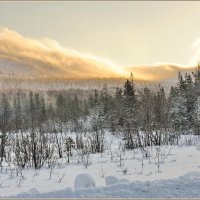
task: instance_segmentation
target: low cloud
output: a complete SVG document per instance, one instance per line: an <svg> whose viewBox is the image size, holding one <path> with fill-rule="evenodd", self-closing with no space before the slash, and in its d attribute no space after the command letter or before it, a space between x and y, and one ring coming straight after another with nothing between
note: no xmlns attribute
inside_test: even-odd
<svg viewBox="0 0 200 200"><path fill-rule="evenodd" d="M24 37L16 32L6 28L2 28L0 32L0 57L4 59L13 61L20 64L28 65L35 73L41 73L66 77L99 77L122 76L127 75L125 70L121 67L106 59L88 54L82 53L75 50L62 47L59 43L54 40L47 38L39 40Z"/></svg>
<svg viewBox="0 0 200 200"><path fill-rule="evenodd" d="M179 71L183 73L190 73L195 70L194 69L193 67L182 67L179 65L170 64L160 63L156 63L158 64L150 65L142 65L131 67L127 67L127 71L128 69L129 73L131 72L135 75L136 79L138 77L142 77L142 79L147 80L155 81L168 80L177 78L178 73Z"/></svg>
<svg viewBox="0 0 200 200"><path fill-rule="evenodd" d="M107 59L93 55L84 53L71 49L62 47L59 43L54 40L48 38L40 39L34 39L25 37L14 31L7 28L0 29L0 71L10 70L10 72L14 72L20 74L24 74L24 76L33 76L37 77L41 76L50 77L56 77L64 79L69 78L80 78L113 77L128 77L132 71L136 79L151 80L157 81L158 80L172 79L178 76L177 75L178 71L191 72L194 68L188 67L183 68L179 65L162 63L157 63L153 65L140 65L132 67L123 67L118 65ZM200 57L200 39L198 39L193 46L195 52L192 60L196 63L196 59Z"/></svg>

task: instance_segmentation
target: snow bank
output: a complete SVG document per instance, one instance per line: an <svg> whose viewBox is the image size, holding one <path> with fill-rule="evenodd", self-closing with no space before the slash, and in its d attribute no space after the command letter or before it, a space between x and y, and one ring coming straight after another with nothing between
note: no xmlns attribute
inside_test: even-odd
<svg viewBox="0 0 200 200"><path fill-rule="evenodd" d="M95 182L93 178L88 174L78 174L80 175L76 176L74 185L74 189L85 188L95 187Z"/></svg>
<svg viewBox="0 0 200 200"><path fill-rule="evenodd" d="M22 193L15 196L11 196L11 198L99 198L97 197L106 198L200 198L200 191L199 193L200 185L200 172L192 172L185 175L175 179L162 180L148 181L144 182L140 181L136 181L128 183L123 182L119 182L115 184L103 187L89 188L73 190L70 188L68 188L54 192L42 193L38 193L32 189L29 193ZM83 179L91 177L86 174L82 174L77 177L78 183L80 179L81 184ZM115 180L112 177L111 180ZM84 183L88 181L83 181Z"/></svg>

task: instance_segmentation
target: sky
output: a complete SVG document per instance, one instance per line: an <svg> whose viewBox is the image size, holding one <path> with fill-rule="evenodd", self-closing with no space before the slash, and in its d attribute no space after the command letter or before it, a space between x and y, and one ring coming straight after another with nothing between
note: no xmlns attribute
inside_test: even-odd
<svg viewBox="0 0 200 200"><path fill-rule="evenodd" d="M200 18L200 2L196 1L102 1L43 1L30 2L20 1L10 1L8 2L0 2L0 27L9 29L14 31L22 36L39 40L46 38L50 38L57 42L64 47L88 54L97 56L110 61L120 66L153 65L159 63L170 63L185 66L196 64L200 54L200 27L198 21Z"/></svg>

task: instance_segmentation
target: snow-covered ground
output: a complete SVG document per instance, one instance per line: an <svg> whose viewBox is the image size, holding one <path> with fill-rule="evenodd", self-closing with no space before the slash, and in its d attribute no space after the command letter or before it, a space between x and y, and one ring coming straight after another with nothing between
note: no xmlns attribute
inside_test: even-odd
<svg viewBox="0 0 200 200"><path fill-rule="evenodd" d="M111 148L101 155L101 154L90 155L90 165L86 169L83 163L72 160L70 164L67 164L66 160L62 160L58 166L53 171L51 179L50 178L50 170L45 166L38 171L31 169L24 170L22 180L13 173L12 176L12 170L3 171L0 175L0 197L55 197L59 198L70 197L139 197L157 197L161 198L176 197L185 197L187 198L196 197L200 198L200 138L197 137L192 139L184 137L179 146L162 146L159 150L155 147L147 149L149 150L151 156L147 158L142 157L141 150L128 151L122 152L119 150L117 140L112 143ZM75 179L80 174L89 174L95 183L92 188L74 188ZM108 176L112 176L110 183ZM158 160L158 151L159 153L159 163ZM110 151L112 151L112 158L110 152ZM122 159L120 160L120 153Z"/></svg>
<svg viewBox="0 0 200 200"><path fill-rule="evenodd" d="M146 181L121 182L108 186L85 189L78 189L73 191L71 188L65 188L61 190L42 193L38 192L38 190L34 189L30 189L28 193L23 193L10 197L25 198L107 198L111 197L116 198L200 198L200 172L192 172L178 178L162 180Z"/></svg>

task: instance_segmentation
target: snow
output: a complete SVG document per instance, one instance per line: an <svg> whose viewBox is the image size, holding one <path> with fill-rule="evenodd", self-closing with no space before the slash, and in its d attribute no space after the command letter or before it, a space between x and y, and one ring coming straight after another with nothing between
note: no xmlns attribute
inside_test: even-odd
<svg viewBox="0 0 200 200"><path fill-rule="evenodd" d="M105 182L107 186L110 185L111 185L115 184L119 182L119 179L117 177L113 176L108 176L106 177L105 178Z"/></svg>
<svg viewBox="0 0 200 200"><path fill-rule="evenodd" d="M166 198L170 197L179 198L200 198L200 144L200 137L188 136L184 136L181 140L179 146L160 146L160 154L162 159L158 172L158 165L156 157L156 147L147 148L152 157L143 158L143 171L142 168L142 154L140 149L131 150L122 152L122 164L120 167L120 162L119 139L107 136L106 140L108 145L112 143L111 148L107 148L103 154L90 154L90 164L87 169L82 162L77 162L77 158L71 159L69 165L66 159L59 160L58 164L53 171L51 179L49 169L45 166L36 171L32 168L22 170L23 177L21 180L9 166L0 173L0 197L39 198L52 198L105 197L150 198ZM85 174L88 180L80 178L78 185L75 183L79 176ZM91 187L86 184L87 181L95 183L95 187ZM127 174L122 172L127 167ZM58 179L63 176L62 182ZM112 150L112 159L110 152Z"/></svg>
<svg viewBox="0 0 200 200"><path fill-rule="evenodd" d="M122 182L129 182L129 180L125 178L123 178L118 181Z"/></svg>
<svg viewBox="0 0 200 200"><path fill-rule="evenodd" d="M38 191L32 190L27 193L22 193L15 196L9 196L14 198L48 198L52 197L57 198L96 198L100 197L109 198L200 198L200 191L199 193L200 185L200 172L190 172L190 173L175 179L159 180L141 182L143 181L134 181L129 183L121 182L108 186L102 187L82 189L74 190L74 191L70 188L66 188L55 192L39 193Z"/></svg>
<svg viewBox="0 0 200 200"><path fill-rule="evenodd" d="M88 174L82 174L78 175L75 179L74 188L77 189L82 188L86 188L95 187L95 182L92 176Z"/></svg>

